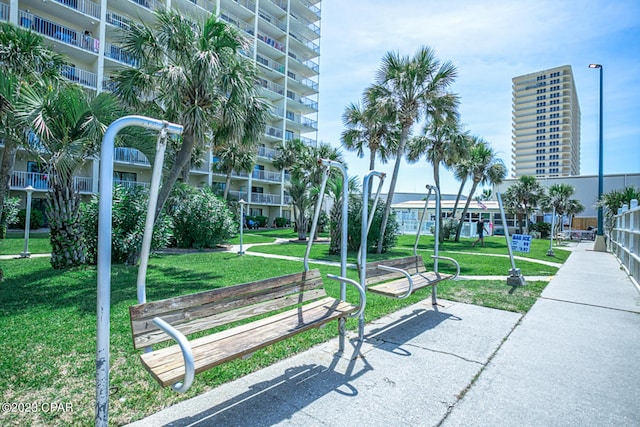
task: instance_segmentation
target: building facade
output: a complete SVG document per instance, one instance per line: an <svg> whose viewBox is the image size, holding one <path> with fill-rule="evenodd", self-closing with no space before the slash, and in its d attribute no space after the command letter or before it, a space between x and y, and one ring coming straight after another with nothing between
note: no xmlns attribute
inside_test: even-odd
<svg viewBox="0 0 640 427"><path fill-rule="evenodd" d="M251 42L252 48L244 53L256 63L260 73L257 83L261 96L271 101L273 113L266 127L257 154L257 161L252 173L233 173L229 190L232 197L246 201L249 214L269 217L270 224L275 217L290 217L289 196L287 192L288 173L273 167L272 161L279 143L298 138L311 145L316 145L317 135L320 22L320 0L52 0L0 0L0 21L9 22L42 35L54 50L66 55L69 65L63 69L64 77L96 92L111 90L111 75L118 69L136 66L135 61L124 52L118 44L120 33L134 22L151 21L155 10L173 8L188 16L204 19L211 13L217 13L221 19L239 29ZM117 148L115 153L114 182L128 186L148 186L151 178L151 165L142 153L132 148ZM11 195L24 197L24 188L28 185L35 187L34 208L42 208L48 187L46 176L25 152L18 152L10 187ZM223 191L226 177L217 173L215 157L210 152L190 171L190 184L197 186L209 186ZM85 164L76 174L76 188L83 195L97 194L99 163L98 159Z"/></svg>
<svg viewBox="0 0 640 427"><path fill-rule="evenodd" d="M512 78L512 177L528 175L540 178L547 177L574 176L580 174L580 121L581 117L577 94L571 66L567 65Z"/></svg>

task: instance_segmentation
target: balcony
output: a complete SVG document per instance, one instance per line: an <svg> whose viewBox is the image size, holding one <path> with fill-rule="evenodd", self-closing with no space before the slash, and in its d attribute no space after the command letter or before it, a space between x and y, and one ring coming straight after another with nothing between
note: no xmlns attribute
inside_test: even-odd
<svg viewBox="0 0 640 427"><path fill-rule="evenodd" d="M115 161L130 163L145 165L149 166L150 163L144 154L142 154L139 150L131 148L115 148L114 157Z"/></svg>
<svg viewBox="0 0 640 427"><path fill-rule="evenodd" d="M0 21L8 21L9 19L10 6L6 3L0 2Z"/></svg>
<svg viewBox="0 0 640 427"><path fill-rule="evenodd" d="M281 205L281 198L279 194L259 193L252 192L251 195L250 203L256 204L275 205Z"/></svg>
<svg viewBox="0 0 640 427"><path fill-rule="evenodd" d="M115 45L111 43L106 43L105 48L105 56L111 59L120 63L134 67L138 67L138 61L120 47Z"/></svg>
<svg viewBox="0 0 640 427"><path fill-rule="evenodd" d="M253 170L251 175L253 179L280 183L282 176L281 172L268 171L260 170Z"/></svg>
<svg viewBox="0 0 640 427"><path fill-rule="evenodd" d="M33 31L65 44L77 47L89 52L98 53L100 41L87 34L82 34L78 31L58 24L25 11L19 10L19 25L24 28L29 29Z"/></svg>
<svg viewBox="0 0 640 427"><path fill-rule="evenodd" d="M25 188L30 185L36 190L45 191L50 191L51 189L49 179L49 174L20 171L13 171L11 177L10 184L10 188L16 190ZM73 176L73 183L75 191L82 193L92 193L93 178L89 177L85 177Z"/></svg>
<svg viewBox="0 0 640 427"><path fill-rule="evenodd" d="M125 188L129 189L133 189L137 187L149 188L151 184L144 182L142 182L126 180L114 179L113 181L113 185L119 185Z"/></svg>
<svg viewBox="0 0 640 427"><path fill-rule="evenodd" d="M271 137L279 139L282 139L283 135L283 134L282 130L271 126L266 126L265 130L265 134Z"/></svg>
<svg viewBox="0 0 640 427"><path fill-rule="evenodd" d="M259 147L258 150L258 156L264 158L266 158L270 160L274 158L278 154L278 150L273 149L264 147Z"/></svg>
<svg viewBox="0 0 640 427"><path fill-rule="evenodd" d="M97 88L97 76L96 74L80 68L71 66L63 66L61 70L61 75L68 80L79 84L85 87L96 90Z"/></svg>
<svg viewBox="0 0 640 427"><path fill-rule="evenodd" d="M99 19L101 10L100 5L92 1L88 0L55 0L55 1L68 7L79 11L80 12L93 17Z"/></svg>

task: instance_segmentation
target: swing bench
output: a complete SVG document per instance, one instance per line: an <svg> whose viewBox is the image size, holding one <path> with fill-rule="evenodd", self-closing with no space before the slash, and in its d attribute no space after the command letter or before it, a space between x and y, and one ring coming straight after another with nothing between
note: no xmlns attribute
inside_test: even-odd
<svg viewBox="0 0 640 427"><path fill-rule="evenodd" d="M341 276L327 275L329 279L341 282L341 299L327 296L319 269L309 270L308 259L313 239L309 239L305 256L303 272L205 291L152 302L146 302L145 283L153 224L163 158L166 145L159 137L157 161L154 168L138 276L138 304L129 308L134 349L146 349L140 356L143 366L162 387L171 386L175 391L184 392L190 388L195 375L232 360L249 356L258 350L313 328L319 328L334 320L338 320L340 336L339 352L344 350L345 324L346 317L360 317L365 307L366 295L359 283L346 277L346 250L342 253ZM324 170L321 190L312 224L311 236L315 235L328 171L331 166L342 168L346 178L346 168L337 162L321 160ZM356 287L360 295L359 305L346 302L346 283ZM178 344L151 351L151 346L172 339ZM189 340L185 336L211 330L209 335Z"/></svg>
<svg viewBox="0 0 640 427"><path fill-rule="evenodd" d="M358 312L359 306L328 296L325 292L319 269L232 286L224 287L193 294L130 306L131 325L134 347L140 349L177 337L213 329L213 334L191 340L185 347L183 338L177 340L179 344L144 353L140 356L143 365L157 382L164 387L178 383L185 375L185 360L192 360L194 373L200 373L226 362L247 356L262 348L305 331ZM250 323L236 324L249 318ZM234 325L229 329L219 328L227 325Z"/></svg>
<svg viewBox="0 0 640 427"><path fill-rule="evenodd" d="M362 221L367 223L367 228L363 231L358 259L358 271L362 285L367 291L388 297L400 299L406 298L420 289L427 287L432 287L432 304L437 305L437 284L442 281L457 278L460 272L460 266L454 258L438 256L439 234L439 222L436 220L435 231L434 255L430 257L434 259L434 271L428 271L425 265L423 257L417 254L417 247L431 192L435 190L436 198L436 218L440 218L440 197L436 186L427 185L429 192L426 198L424 209L418 227L412 256L395 259L366 262L366 253L368 230L370 228L378 196L374 199L374 206L370 218L367 214L368 187L367 182L370 176L366 176L364 185ZM456 269L456 274L447 274L438 272L438 259L453 263Z"/></svg>

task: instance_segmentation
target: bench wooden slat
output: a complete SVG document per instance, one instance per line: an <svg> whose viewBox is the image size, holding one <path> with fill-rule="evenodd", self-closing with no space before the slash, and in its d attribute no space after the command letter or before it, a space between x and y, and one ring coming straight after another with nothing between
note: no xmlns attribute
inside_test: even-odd
<svg viewBox="0 0 640 427"><path fill-rule="evenodd" d="M251 353L257 350L312 328L318 327L326 323L357 311L359 307L333 298L328 297L321 300L263 319L191 341L195 362L196 374L218 365ZM141 355L143 365L161 385L167 386L183 379L184 371L182 354L180 348L176 345Z"/></svg>
<svg viewBox="0 0 640 427"><path fill-rule="evenodd" d="M299 273L238 285L137 305L130 307L130 315L134 346L137 349L171 339L151 321L156 317L161 317L185 335L209 329L224 324L249 318L264 313L326 296L323 286L319 270L315 269L307 272Z"/></svg>
<svg viewBox="0 0 640 427"><path fill-rule="evenodd" d="M409 288L409 284L407 278L403 278L373 286L368 287L368 291L390 297L398 298L399 297L406 294ZM453 275L431 272L414 275L412 277L414 283L413 292L428 286L433 286L442 281L451 278Z"/></svg>

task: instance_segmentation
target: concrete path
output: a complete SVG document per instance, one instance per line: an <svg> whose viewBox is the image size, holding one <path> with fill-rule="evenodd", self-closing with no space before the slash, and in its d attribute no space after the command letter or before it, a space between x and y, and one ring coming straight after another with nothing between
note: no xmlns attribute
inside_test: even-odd
<svg viewBox="0 0 640 427"><path fill-rule="evenodd" d="M526 316L466 304L446 302L435 310L425 302L407 308L367 325L364 343L360 344L352 336L343 357L336 356L338 342L334 340L169 408L138 422L133 426L390 426L525 426L640 425L640 370L637 365L640 354L640 294L611 254L590 251L593 242L578 244L569 259L547 287L542 296Z"/></svg>

